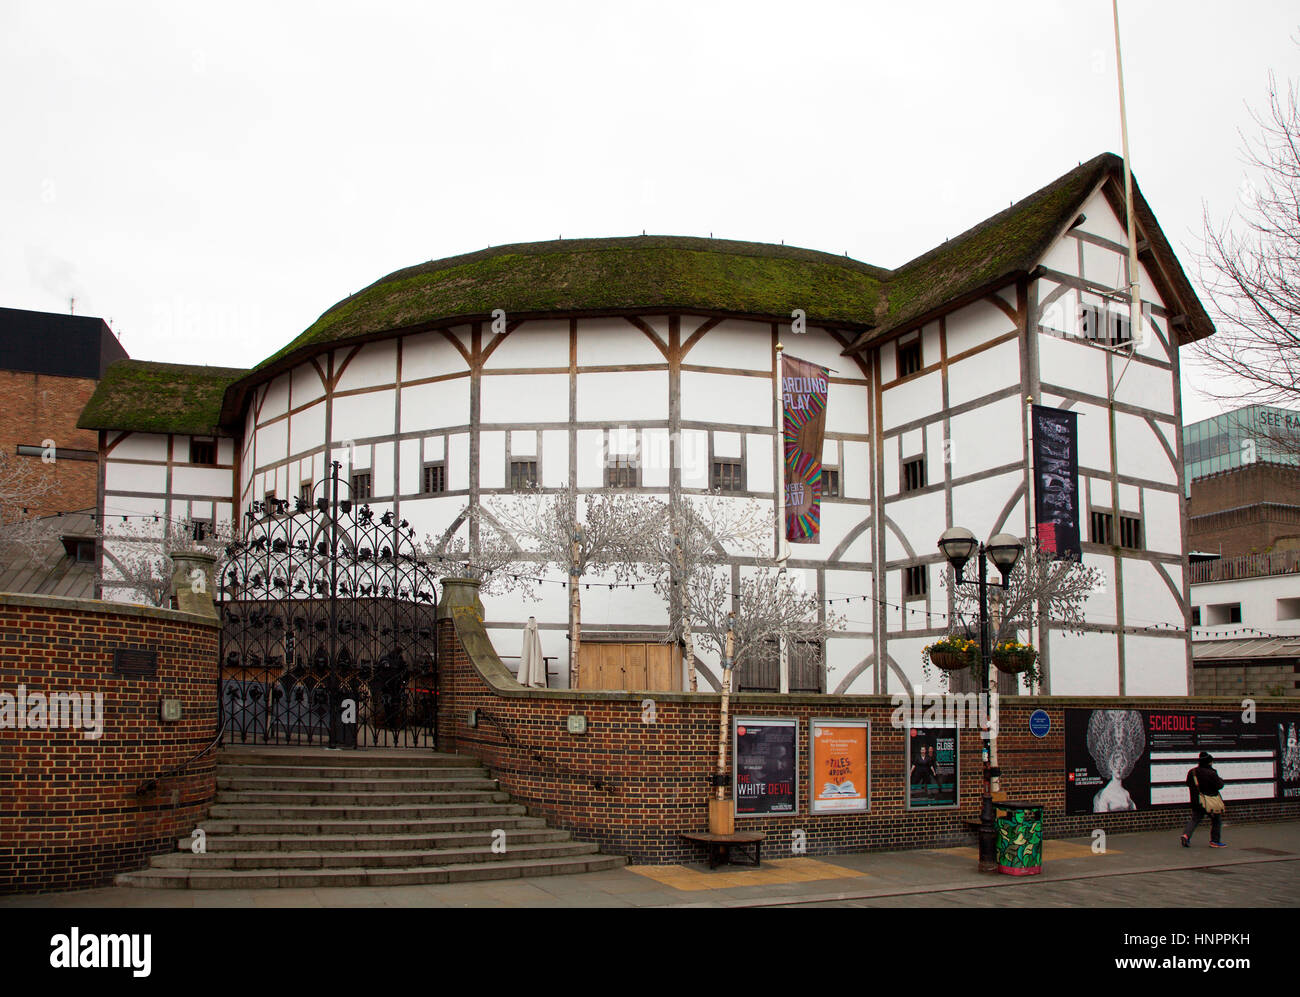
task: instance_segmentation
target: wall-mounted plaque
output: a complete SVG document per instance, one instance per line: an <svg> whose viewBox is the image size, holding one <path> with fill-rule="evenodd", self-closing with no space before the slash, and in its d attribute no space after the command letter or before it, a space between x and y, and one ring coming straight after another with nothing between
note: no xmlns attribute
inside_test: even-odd
<svg viewBox="0 0 1300 997"><path fill-rule="evenodd" d="M113 672L117 675L133 677L154 677L157 672L157 651L135 648L114 648L113 653Z"/></svg>

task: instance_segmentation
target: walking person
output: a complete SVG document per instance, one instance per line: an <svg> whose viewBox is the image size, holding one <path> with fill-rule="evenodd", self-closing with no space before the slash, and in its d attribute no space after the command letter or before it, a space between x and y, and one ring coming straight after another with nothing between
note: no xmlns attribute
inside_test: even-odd
<svg viewBox="0 0 1300 997"><path fill-rule="evenodd" d="M1211 847L1218 848L1227 847L1221 839L1224 804L1220 795L1224 782L1213 767L1213 758L1209 753L1200 752L1198 766L1188 771L1186 782L1190 791L1191 816L1180 839L1183 847L1190 847L1190 837L1208 812L1211 822Z"/></svg>

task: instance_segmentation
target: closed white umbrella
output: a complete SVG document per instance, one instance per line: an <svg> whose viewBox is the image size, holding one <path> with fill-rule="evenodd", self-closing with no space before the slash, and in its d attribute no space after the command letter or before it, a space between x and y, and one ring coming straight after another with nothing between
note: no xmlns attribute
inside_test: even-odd
<svg viewBox="0 0 1300 997"><path fill-rule="evenodd" d="M534 616L530 618L524 629L523 644L521 652L519 670L517 678L520 684L532 688L545 688L547 684L546 666L542 650L538 626Z"/></svg>

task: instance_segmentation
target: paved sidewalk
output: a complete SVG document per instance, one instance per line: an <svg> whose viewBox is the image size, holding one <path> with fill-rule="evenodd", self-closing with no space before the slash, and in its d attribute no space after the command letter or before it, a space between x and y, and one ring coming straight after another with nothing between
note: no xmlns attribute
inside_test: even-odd
<svg viewBox="0 0 1300 997"><path fill-rule="evenodd" d="M1295 906L1300 903L1300 820L1225 827L1229 849L1209 849L1207 827L1200 828L1192 848L1181 848L1176 830L1109 836L1105 853L1093 853L1091 838L1047 841L1042 875L1027 878L977 872L975 847L833 856L765 858L761 869L730 866L711 871L705 866L640 866L578 875L411 887L260 890L160 890L113 888L49 895L0 897L0 908L309 907L727 907L843 904L888 897L891 907L960 902L961 891L981 891L979 905L999 905L1016 906L1133 906L1162 905L1160 897L1142 889L1098 889L1097 879L1232 867L1251 867L1251 883L1269 883L1253 904L1245 893L1244 906ZM1194 894L1177 890L1173 906L1193 906ZM1208 906L1222 904L1209 895Z"/></svg>

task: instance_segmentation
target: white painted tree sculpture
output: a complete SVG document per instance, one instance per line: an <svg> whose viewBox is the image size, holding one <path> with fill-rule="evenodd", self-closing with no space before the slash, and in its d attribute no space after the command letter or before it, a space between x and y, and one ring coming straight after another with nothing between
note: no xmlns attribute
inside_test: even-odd
<svg viewBox="0 0 1300 997"><path fill-rule="evenodd" d="M703 496L687 497L660 507L660 524L648 534L648 559L655 576L654 589L668 603L669 629L667 640L681 643L687 667L689 691L698 691L694 633L698 612L693 596L699 592L694 583L697 576L725 564L729 554L760 555L773 532L773 515L769 509L755 501L726 498L715 492Z"/></svg>
<svg viewBox="0 0 1300 997"><path fill-rule="evenodd" d="M782 640L823 644L830 635L843 626L843 618L831 613L822 615L820 598L798 588L789 575L773 567L742 575L734 599L729 573L721 569L700 570L693 579L688 597L695 609L699 646L719 655L723 669L716 772L720 778L726 773L726 755L730 718L730 697L733 679L747 664L766 653ZM725 799L724 789L720 784L715 791L718 799Z"/></svg>
<svg viewBox="0 0 1300 997"><path fill-rule="evenodd" d="M529 599L536 599L534 586L523 583L510 569L526 564L526 557L520 546L511 539L492 514L480 506L473 506L465 510L463 518L439 538L426 537L420 545L420 556L425 560L434 562L437 570L480 581L479 592L484 595L498 595L514 591ZM461 524L468 525L469 541L458 531Z"/></svg>
<svg viewBox="0 0 1300 997"><path fill-rule="evenodd" d="M58 539L43 522L29 516L28 509L59 490L50 467L40 461L20 459L4 451L0 451L0 567L17 560L27 560L42 564L52 542Z"/></svg>
<svg viewBox="0 0 1300 997"><path fill-rule="evenodd" d="M520 546L534 553L542 566L553 566L567 575L569 591L570 664L570 688L578 688L580 681L581 605L580 592L582 579L590 569L600 569L619 583L645 578L647 559L647 537L660 523L658 503L646 497L609 487L581 494L571 487L565 491L545 493L539 491L494 503L489 511Z"/></svg>

